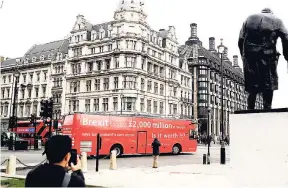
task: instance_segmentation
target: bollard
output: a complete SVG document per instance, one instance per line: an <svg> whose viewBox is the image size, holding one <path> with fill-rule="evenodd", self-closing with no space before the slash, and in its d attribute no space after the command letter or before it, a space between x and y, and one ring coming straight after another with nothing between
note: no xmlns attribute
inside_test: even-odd
<svg viewBox="0 0 288 188"><path fill-rule="evenodd" d="M87 153L86 152L82 152L81 155L81 163L82 171L84 172L88 172L87 163Z"/></svg>
<svg viewBox="0 0 288 188"><path fill-rule="evenodd" d="M203 163L205 166L206 162L206 154L203 154Z"/></svg>
<svg viewBox="0 0 288 188"><path fill-rule="evenodd" d="M110 170L116 170L117 168L116 157L117 151L116 150L112 150L111 152L110 159Z"/></svg>
<svg viewBox="0 0 288 188"><path fill-rule="evenodd" d="M6 168L6 174L11 175L15 175L16 173L16 156L12 155L9 157L9 158Z"/></svg>
<svg viewBox="0 0 288 188"><path fill-rule="evenodd" d="M226 158L225 147L224 142L222 142L220 152L220 164L225 164L226 162Z"/></svg>
<svg viewBox="0 0 288 188"><path fill-rule="evenodd" d="M207 154L207 164L210 165L210 154Z"/></svg>

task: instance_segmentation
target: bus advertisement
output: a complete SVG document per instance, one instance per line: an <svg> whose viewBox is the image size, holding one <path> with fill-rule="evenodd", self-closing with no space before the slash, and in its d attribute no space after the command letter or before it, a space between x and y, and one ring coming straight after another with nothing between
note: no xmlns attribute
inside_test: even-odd
<svg viewBox="0 0 288 188"><path fill-rule="evenodd" d="M74 149L77 149L78 153L85 152L91 156L96 154L96 142L97 134L99 133L102 139L102 146L100 151L100 155L109 155L111 151L115 149L117 151L117 155L128 154L152 154L152 148L151 144L156 136L161 143L160 152L163 153L169 153L178 154L181 152L196 152L197 147L197 143L195 129L197 127L188 120L145 117L141 116L127 116L97 115L78 113L65 116L65 119L63 123L62 130L63 135L69 135L72 139L72 144Z"/></svg>

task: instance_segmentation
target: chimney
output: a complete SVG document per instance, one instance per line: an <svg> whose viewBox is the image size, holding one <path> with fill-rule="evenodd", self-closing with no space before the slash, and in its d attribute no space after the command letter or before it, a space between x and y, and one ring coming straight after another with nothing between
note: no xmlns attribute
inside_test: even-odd
<svg viewBox="0 0 288 188"><path fill-rule="evenodd" d="M233 55L233 66L235 67L239 67L238 60L238 55Z"/></svg>
<svg viewBox="0 0 288 188"><path fill-rule="evenodd" d="M226 47L224 48L223 59L228 59L228 48Z"/></svg>
<svg viewBox="0 0 288 188"><path fill-rule="evenodd" d="M197 37L197 24L196 23L192 23L191 25L190 23L191 34L191 38L196 37Z"/></svg>
<svg viewBox="0 0 288 188"><path fill-rule="evenodd" d="M215 38L214 37L210 37L209 40L209 51L215 51Z"/></svg>

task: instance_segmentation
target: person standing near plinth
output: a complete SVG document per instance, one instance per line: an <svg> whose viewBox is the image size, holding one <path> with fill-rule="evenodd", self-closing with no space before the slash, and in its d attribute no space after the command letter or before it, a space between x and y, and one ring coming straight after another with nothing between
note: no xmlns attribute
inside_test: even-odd
<svg viewBox="0 0 288 188"><path fill-rule="evenodd" d="M153 152L153 168L158 168L158 160L160 153L160 148L161 144L159 140L156 138L154 138L154 140L152 144Z"/></svg>
<svg viewBox="0 0 288 188"><path fill-rule="evenodd" d="M277 18L269 8L264 8L261 13L250 15L243 24L238 41L238 45L243 62L245 83L245 89L248 93L248 109L254 109L257 94L262 92L263 96L264 109L271 109L274 90L278 90L278 81L277 68L279 56L281 55L276 49L277 39L280 37L282 41L283 53L284 58L288 61L288 33L281 19Z"/></svg>

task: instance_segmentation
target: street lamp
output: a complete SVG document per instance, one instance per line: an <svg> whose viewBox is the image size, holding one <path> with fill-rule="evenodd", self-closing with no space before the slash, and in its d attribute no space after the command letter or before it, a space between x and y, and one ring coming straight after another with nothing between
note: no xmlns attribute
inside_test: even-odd
<svg viewBox="0 0 288 188"><path fill-rule="evenodd" d="M123 104L123 94L122 92L120 96L121 100L121 114L122 116Z"/></svg>
<svg viewBox="0 0 288 188"><path fill-rule="evenodd" d="M16 59L16 65L14 73L14 81L15 79L14 86L13 102L13 104L12 117L14 121L13 122L13 127L17 127L17 107L16 100L18 97L18 90L17 85L19 81L19 78L20 74L18 70L18 65L19 65L21 60L20 59Z"/></svg>
<svg viewBox="0 0 288 188"><path fill-rule="evenodd" d="M223 44L223 39L221 39L221 43L218 47L218 53L220 54L221 60L221 66L220 64L221 70L221 127L220 125L222 134L221 144L220 157L221 164L225 164L225 145L223 141L224 141L224 92L223 75L223 55L225 48L225 46Z"/></svg>
<svg viewBox="0 0 288 188"><path fill-rule="evenodd" d="M210 144L211 140L210 135L210 114L211 110L210 107L207 107L207 114L208 112L207 117L208 115L207 120L207 126L208 138L207 136L208 143L208 147L207 160L207 164L210 164Z"/></svg>
<svg viewBox="0 0 288 188"><path fill-rule="evenodd" d="M14 82L14 86L13 103L12 116L10 116L9 121L9 127L11 128L11 132L13 131L14 130L12 129L17 127L17 106L16 101L18 94L17 86L19 79L18 79L20 74L18 70L18 64L20 63L20 59L16 59L16 64L14 72L14 79L13 77ZM10 135L9 141L10 140L8 147L9 150L13 150L13 137L11 133ZM16 140L16 135L15 138Z"/></svg>

